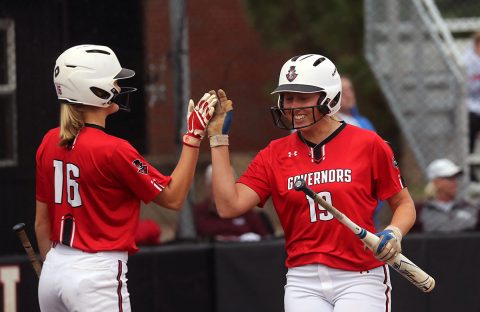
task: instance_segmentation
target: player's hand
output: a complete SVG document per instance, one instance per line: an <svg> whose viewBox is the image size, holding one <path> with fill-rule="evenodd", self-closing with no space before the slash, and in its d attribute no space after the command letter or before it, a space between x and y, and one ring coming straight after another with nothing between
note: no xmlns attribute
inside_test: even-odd
<svg viewBox="0 0 480 312"><path fill-rule="evenodd" d="M207 129L208 135L210 139L210 143L211 147L223 145L228 145L228 134L233 116L233 102L227 98L225 92L220 88L217 93L220 101L215 110L214 116L209 124Z"/></svg>
<svg viewBox="0 0 480 312"><path fill-rule="evenodd" d="M402 234L398 227L391 225L389 225L382 231L375 234L380 238L380 240L373 250L376 258L382 261L387 262L391 259L398 255L402 251L401 246Z"/></svg>
<svg viewBox="0 0 480 312"><path fill-rule="evenodd" d="M188 128L187 132L183 137L183 143L189 146L199 148L201 141L205 135L207 127L214 113L214 107L218 101L216 94L214 93L205 93L198 103L195 105L192 99L189 101L187 114L187 124Z"/></svg>

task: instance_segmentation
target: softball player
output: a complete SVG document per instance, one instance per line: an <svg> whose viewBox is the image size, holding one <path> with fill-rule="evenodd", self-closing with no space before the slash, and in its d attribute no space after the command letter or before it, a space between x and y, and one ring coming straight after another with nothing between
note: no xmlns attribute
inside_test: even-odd
<svg viewBox="0 0 480 312"><path fill-rule="evenodd" d="M192 181L199 153L199 146L217 101L215 94L205 94L196 106L191 99L188 110L188 131L183 137L184 146L178 163L171 176L164 176L153 167L126 141L107 134L105 130L106 117L122 109L128 110L128 95L137 89L119 86L118 80L133 77L134 71L122 68L114 52L106 46L80 45L68 49L58 57L54 71L54 82L61 108L60 117L60 126L51 130L45 135L36 155L36 217L35 226L38 244L44 263L38 290L41 311L130 311L129 293L126 286L127 256L138 251L134 238L139 219L140 201L147 203L152 201L161 206L176 210L181 208Z"/></svg>
<svg viewBox="0 0 480 312"><path fill-rule="evenodd" d="M278 105L271 108L274 123L281 128L298 130L283 138L273 141L256 155L246 171L236 183L229 169L228 131L232 113L232 103L221 89L218 93L220 102L217 106L216 113L207 129L211 146L213 170L213 186L217 209L222 217L234 217L244 213L257 205L262 206L271 197L285 233L286 263L288 269L284 303L286 312L316 312L321 311L350 312L381 312L390 311L391 299L391 287L388 268L384 262L401 251L400 242L416 220L413 201L401 179L400 172L391 149L375 132L359 128L337 120L332 117L339 109L341 97L341 80L335 65L324 56L311 54L294 57L286 62L280 72L279 85L272 93L278 95ZM374 231L373 214L379 200L387 200L394 212L390 225L378 235L381 239L375 255L364 247L360 240L349 230L302 192L295 191L293 185L299 177L303 178L311 188L361 226L370 231Z"/></svg>

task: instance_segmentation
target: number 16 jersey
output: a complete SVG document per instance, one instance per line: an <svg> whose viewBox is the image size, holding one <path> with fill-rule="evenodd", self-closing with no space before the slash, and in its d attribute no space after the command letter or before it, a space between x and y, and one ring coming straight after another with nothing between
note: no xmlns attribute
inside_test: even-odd
<svg viewBox="0 0 480 312"><path fill-rule="evenodd" d="M127 251L131 254L138 251L134 239L139 219L140 201L147 203L154 199L168 184L171 178L163 175L147 163L131 145L125 140L106 134L100 126L86 125L80 132L71 148L59 147L59 128L52 129L45 136L37 151L36 160L36 200L47 204L51 226L50 240L55 243L61 243L88 252L106 251L110 250Z"/></svg>

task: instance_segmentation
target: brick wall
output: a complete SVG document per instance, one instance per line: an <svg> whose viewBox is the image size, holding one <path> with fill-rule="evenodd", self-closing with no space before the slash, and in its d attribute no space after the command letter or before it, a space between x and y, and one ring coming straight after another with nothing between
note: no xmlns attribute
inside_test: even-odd
<svg viewBox="0 0 480 312"><path fill-rule="evenodd" d="M284 51L274 51L263 44L260 37L249 20L246 10L241 0L224 1L218 0L187 1L191 98L198 100L203 93L213 88L223 88L234 102L235 110L230 138L232 153L245 153L257 151L267 145L270 140L286 133L274 127L268 108L276 103L276 98L268 93L276 86L279 70L290 54ZM175 138L175 118L172 85L172 66L170 56L170 35L169 0L144 0L144 27L147 116L148 151L151 161L175 162L177 149ZM203 144L201 151L201 159L209 159L208 144Z"/></svg>
<svg viewBox="0 0 480 312"><path fill-rule="evenodd" d="M276 104L276 97L269 94L278 83L278 74L282 65L292 55L287 51L276 51L265 45L249 20L246 10L241 0L196 0L187 2L190 76L191 97L196 101L206 92L212 89L223 88L234 103L234 119L230 133L230 149L232 156L232 164L239 175L243 172L254 155L271 140L287 134L284 130L276 128L271 119L269 107ZM169 174L178 160L176 136L173 83L171 56L169 8L169 0L144 0L143 5L144 18L145 72L145 89L146 107L148 160L165 174ZM178 213L164 209L158 210L147 206L142 209L142 217L156 220L162 228L162 241L172 240L176 235L178 220ZM205 141L201 148L201 153L194 185L193 200L198 201L204 196L203 179L204 168L210 161L209 144ZM264 210L271 219L277 235L281 235L282 231L270 200Z"/></svg>

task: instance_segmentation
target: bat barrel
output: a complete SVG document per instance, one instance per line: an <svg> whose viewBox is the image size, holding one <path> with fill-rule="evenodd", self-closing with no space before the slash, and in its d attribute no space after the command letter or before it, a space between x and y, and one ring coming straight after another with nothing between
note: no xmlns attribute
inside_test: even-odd
<svg viewBox="0 0 480 312"><path fill-rule="evenodd" d="M294 189L297 191L302 191L334 216L339 221L347 227L361 239L369 249L373 250L379 239L376 235L364 229L356 224L330 204L317 195L314 191L307 186L304 179L299 178L294 183ZM429 292L435 288L435 280L425 272L418 267L406 257L401 254L399 254L396 258L388 263L391 266L398 272L413 284L415 285L424 292Z"/></svg>
<svg viewBox="0 0 480 312"><path fill-rule="evenodd" d="M434 278L424 271L405 256L402 254L398 254L395 258L389 261L388 264L404 277L417 287L424 292L428 292L432 291L435 287L435 282Z"/></svg>

